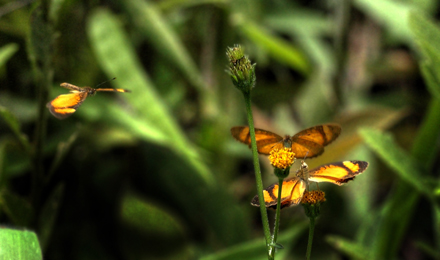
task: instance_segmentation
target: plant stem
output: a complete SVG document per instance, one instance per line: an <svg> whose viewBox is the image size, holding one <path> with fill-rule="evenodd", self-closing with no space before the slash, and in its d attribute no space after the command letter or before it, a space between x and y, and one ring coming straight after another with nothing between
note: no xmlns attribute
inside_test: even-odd
<svg viewBox="0 0 440 260"><path fill-rule="evenodd" d="M311 217L309 218L310 220L309 232L308 241L306 257L307 260L310 260L312 245L314 232L315 222L315 217Z"/></svg>
<svg viewBox="0 0 440 260"><path fill-rule="evenodd" d="M250 92L243 91L243 95L244 97L249 127L249 131L251 140L251 146L253 157L253 161L257 188L257 192L259 199L260 207L260 211L262 219L263 229L265 237L267 250L268 250L268 259L273 259L270 254L270 248L269 244L271 240L270 235L270 231L268 218L266 209L265 204L263 192L263 186L260 167L257 148L256 142L255 131L252 112L251 103Z"/></svg>
<svg viewBox="0 0 440 260"><path fill-rule="evenodd" d="M277 201L276 214L275 218L275 222L272 239L271 245L271 249L270 253L273 259L275 258L275 246L277 242L277 237L279 229L280 219L281 199L282 190L282 186L284 178L279 178L279 185Z"/></svg>

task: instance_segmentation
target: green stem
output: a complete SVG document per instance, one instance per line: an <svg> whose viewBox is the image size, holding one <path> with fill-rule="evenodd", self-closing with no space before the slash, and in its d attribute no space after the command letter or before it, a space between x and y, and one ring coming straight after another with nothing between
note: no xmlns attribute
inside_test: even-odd
<svg viewBox="0 0 440 260"><path fill-rule="evenodd" d="M314 232L315 222L315 217L310 217L310 221L309 232L308 241L306 257L307 260L310 260L312 245Z"/></svg>
<svg viewBox="0 0 440 260"><path fill-rule="evenodd" d="M271 245L271 249L270 254L274 260L275 256L275 246L277 242L277 237L279 229L280 219L281 202L282 186L284 178L279 178L279 185L277 201L276 214L275 218L275 222L272 239Z"/></svg>
<svg viewBox="0 0 440 260"><path fill-rule="evenodd" d="M260 207L260 211L262 219L263 229L265 237L267 250L268 250L268 259L272 259L269 252L271 247L270 248L269 244L271 240L269 224L264 198L263 191L263 185L258 155L253 118L251 104L250 92L243 91L248 121L249 126L249 130L251 141L251 147L252 151L255 174L257 188L257 192L259 199Z"/></svg>

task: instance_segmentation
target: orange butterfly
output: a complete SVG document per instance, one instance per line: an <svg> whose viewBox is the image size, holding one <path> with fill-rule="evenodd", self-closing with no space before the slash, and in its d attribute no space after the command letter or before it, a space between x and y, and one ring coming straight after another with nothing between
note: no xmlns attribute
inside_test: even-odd
<svg viewBox="0 0 440 260"><path fill-rule="evenodd" d="M297 172L295 177L289 178L283 181L281 197L281 208L298 205L300 203L309 181L316 182L329 182L340 186L349 181L354 179L358 175L365 171L368 166L368 162L355 160L353 161L343 161L322 165L310 171L308 170L308 166L303 160L301 163L301 167ZM265 205L266 207L276 209L279 185L276 183L263 190ZM251 202L251 205L260 207L258 195L256 195Z"/></svg>
<svg viewBox="0 0 440 260"><path fill-rule="evenodd" d="M89 87L80 87L67 83L61 83L60 86L70 90L69 94L60 95L47 104L46 107L48 107L53 116L59 119L64 119L68 117L73 114L76 110L88 96L93 96L96 92L100 91L117 92L131 92L128 90L123 89L103 88L97 88L97 89Z"/></svg>
<svg viewBox="0 0 440 260"><path fill-rule="evenodd" d="M257 145L257 149L260 154L269 154L272 149L281 149L284 147L291 148L297 158L306 157L306 156L310 158L318 156L324 152L324 146L328 145L340 135L341 129L340 125L336 124L325 124L323 125L318 125L301 131L293 136L286 135L284 138L272 132L255 128L256 139ZM231 128L231 133L234 138L242 143L247 144L251 147L251 142L250 138L249 127L245 126L239 126Z"/></svg>

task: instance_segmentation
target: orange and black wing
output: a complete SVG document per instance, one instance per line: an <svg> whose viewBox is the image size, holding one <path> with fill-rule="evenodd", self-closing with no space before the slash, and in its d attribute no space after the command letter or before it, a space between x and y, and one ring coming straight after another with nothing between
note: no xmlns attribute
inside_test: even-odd
<svg viewBox="0 0 440 260"><path fill-rule="evenodd" d="M287 179L283 182L281 198L281 208L298 205L303 197L304 192L306 188L306 184L301 178L295 177L293 178ZM268 208L276 209L278 195L279 187L278 183L276 183L263 190L265 205ZM251 202L251 205L256 206L260 206L258 195L256 195Z"/></svg>
<svg viewBox="0 0 440 260"><path fill-rule="evenodd" d="M365 171L368 166L368 162L362 161L358 161L354 160L352 161L345 161L332 163L323 165L310 171L309 172L309 181L318 182L328 182L333 183L340 186L349 181L354 179L358 175Z"/></svg>
<svg viewBox="0 0 440 260"><path fill-rule="evenodd" d="M87 92L76 92L72 93L60 95L46 105L49 109L49 110L56 118L60 119L64 119L68 117L73 114L86 98L87 96Z"/></svg>
<svg viewBox="0 0 440 260"><path fill-rule="evenodd" d="M333 141L340 135L341 131L340 125L336 124L325 124L312 127L304 130L296 134L291 138L292 144L292 150L295 154L295 157L299 158L306 157L311 158L320 155L324 152L324 146L328 145Z"/></svg>
<svg viewBox="0 0 440 260"><path fill-rule="evenodd" d="M262 154L269 154L272 149L276 148L281 149L283 146L282 137L272 132L256 128L255 127L255 131L257 147L258 152ZM250 138L249 127L244 126L231 127L231 133L234 138L239 141L250 146L251 148L251 142Z"/></svg>

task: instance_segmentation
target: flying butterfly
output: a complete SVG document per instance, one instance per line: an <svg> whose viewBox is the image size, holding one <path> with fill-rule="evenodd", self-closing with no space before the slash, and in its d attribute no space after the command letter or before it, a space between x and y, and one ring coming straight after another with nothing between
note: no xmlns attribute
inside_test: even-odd
<svg viewBox="0 0 440 260"><path fill-rule="evenodd" d="M60 95L48 103L47 103L46 107L48 108L52 115L59 119L64 119L68 117L73 114L88 96L93 96L97 92L131 92L128 90L123 89L103 88L79 87L75 85L68 83L61 83L60 86L70 90L70 94L64 94ZM98 86L102 84L107 82L100 83Z"/></svg>
<svg viewBox="0 0 440 260"><path fill-rule="evenodd" d="M269 154L272 149L281 149L284 147L291 148L297 158L304 157L312 158L321 155L324 151L324 147L336 139L341 134L341 127L337 124L322 124L324 125L319 125L303 130L293 136L286 135L284 138L272 132L261 129L255 128L257 149L260 154ZM251 142L249 130L249 127L245 126L237 126L231 128L231 133L234 138L242 143L247 144L251 147Z"/></svg>
<svg viewBox="0 0 440 260"><path fill-rule="evenodd" d="M326 164L309 171L308 166L304 161L301 161L301 168L296 172L296 176L291 178L285 179L283 182L281 194L281 208L283 208L297 205L300 203L309 181L316 182L329 182L340 186L354 179L358 175L364 172L368 166L368 162L355 160L351 161L344 161ZM265 205L268 208L276 209L279 186L277 182L263 190ZM260 206L258 195L256 195L251 202L251 205L256 206Z"/></svg>

